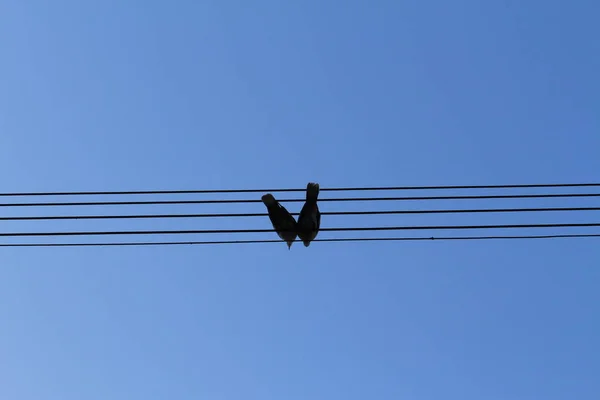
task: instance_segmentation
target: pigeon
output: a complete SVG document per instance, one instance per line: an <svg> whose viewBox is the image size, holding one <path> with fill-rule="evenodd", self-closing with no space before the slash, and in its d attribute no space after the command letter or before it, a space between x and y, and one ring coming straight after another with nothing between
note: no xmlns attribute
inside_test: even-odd
<svg viewBox="0 0 600 400"><path fill-rule="evenodd" d="M315 239L318 233L320 226L321 215L317 203L319 191L319 183L308 183L306 191L306 200L298 218L297 229L298 237L302 240L305 247L309 246L311 241Z"/></svg>
<svg viewBox="0 0 600 400"><path fill-rule="evenodd" d="M274 197L272 194L268 193L262 196L262 200L267 208L269 218L273 226L279 237L287 243L288 249L290 249L292 244L296 238L297 235L296 230L296 221L286 208L281 205Z"/></svg>

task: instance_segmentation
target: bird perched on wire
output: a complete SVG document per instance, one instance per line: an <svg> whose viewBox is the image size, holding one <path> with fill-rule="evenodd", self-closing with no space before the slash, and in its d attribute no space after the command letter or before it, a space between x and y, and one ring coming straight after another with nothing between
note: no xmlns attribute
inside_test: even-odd
<svg viewBox="0 0 600 400"><path fill-rule="evenodd" d="M306 200L298 218L297 227L298 236L303 242L305 247L309 246L311 241L315 239L318 233L320 227L321 215L317 203L319 191L319 184L310 182L307 186L306 193Z"/></svg>
<svg viewBox="0 0 600 400"><path fill-rule="evenodd" d="M262 200L268 211L269 218L273 226L279 237L287 243L288 249L290 249L292 244L297 236L297 224L295 219L288 211L288 210L277 201L272 194L268 193L262 196Z"/></svg>

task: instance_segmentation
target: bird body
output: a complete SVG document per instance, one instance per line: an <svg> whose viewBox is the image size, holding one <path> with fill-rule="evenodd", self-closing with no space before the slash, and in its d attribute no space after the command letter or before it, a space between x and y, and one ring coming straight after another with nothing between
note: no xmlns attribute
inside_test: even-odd
<svg viewBox="0 0 600 400"><path fill-rule="evenodd" d="M308 183L306 191L306 200L298 218L297 227L297 231L298 237L302 240L305 247L309 246L311 241L315 239L318 233L320 227L321 215L317 203L319 192L319 183Z"/></svg>
<svg viewBox="0 0 600 400"><path fill-rule="evenodd" d="M297 224L295 219L288 211L288 210L279 203L272 194L268 193L262 196L262 200L267 209L269 218L278 236L287 243L288 249L290 249L292 244L297 236Z"/></svg>

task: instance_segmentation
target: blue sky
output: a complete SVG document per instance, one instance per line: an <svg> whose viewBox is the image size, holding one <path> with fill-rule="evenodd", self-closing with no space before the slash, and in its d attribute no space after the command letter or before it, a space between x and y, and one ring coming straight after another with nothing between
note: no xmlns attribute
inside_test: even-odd
<svg viewBox="0 0 600 400"><path fill-rule="evenodd" d="M594 1L383 1L377 2L179 1L5 1L0 4L0 145L1 191L122 190L147 189L301 187L314 180L323 187L350 186L533 183L599 181L600 29L596 21L600 8ZM487 399L597 399L600 394L600 291L600 252L596 239L552 241L351 243L316 243L307 249L296 243L289 252L284 244L192 247L0 249L0 398L13 400L176 399ZM322 226L422 225L548 222L599 222L597 213L553 215L469 215L329 217ZM6 222L2 231L140 229L269 228L268 219L236 220ZM5 215L41 215L45 213L264 212L260 203L243 205L2 210ZM392 204L322 204L321 209L488 207L503 206L598 205L594 199Z"/></svg>

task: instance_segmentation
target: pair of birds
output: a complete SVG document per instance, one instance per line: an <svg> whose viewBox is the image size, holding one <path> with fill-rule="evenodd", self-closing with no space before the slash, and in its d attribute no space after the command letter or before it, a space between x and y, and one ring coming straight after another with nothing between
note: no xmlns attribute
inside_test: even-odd
<svg viewBox="0 0 600 400"><path fill-rule="evenodd" d="M306 191L306 201L299 215L297 222L287 209L280 204L272 194L268 193L262 196L262 200L267 209L269 218L273 226L279 237L287 243L288 249L290 249L297 236L302 240L305 247L309 246L311 241L315 239L318 233L320 226L321 215L317 203L319 191L319 184L310 182L307 186Z"/></svg>

